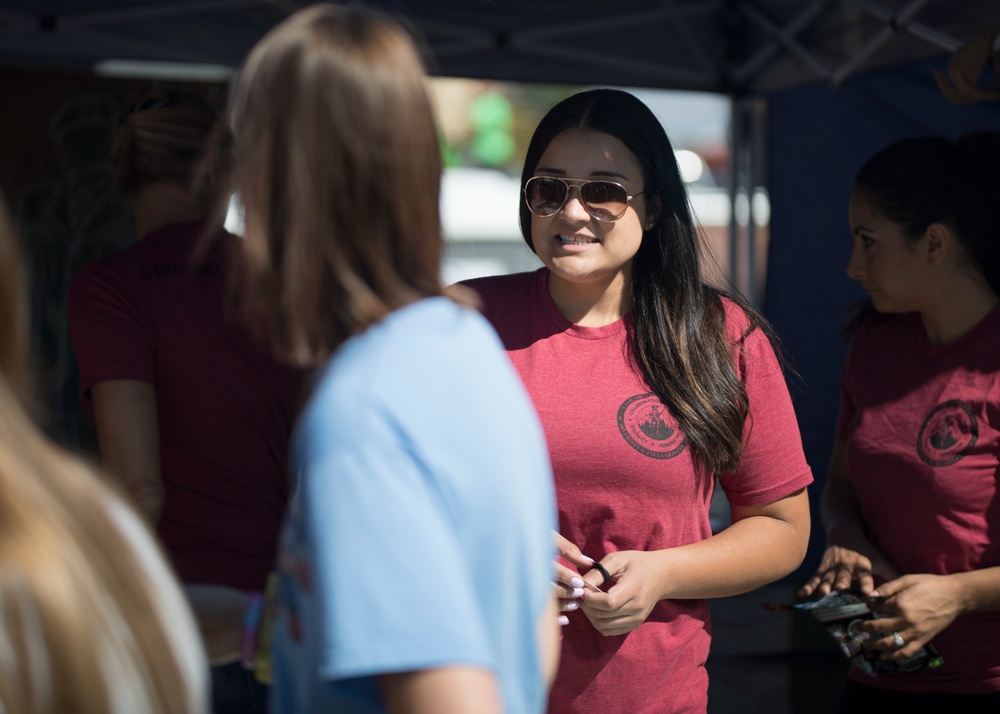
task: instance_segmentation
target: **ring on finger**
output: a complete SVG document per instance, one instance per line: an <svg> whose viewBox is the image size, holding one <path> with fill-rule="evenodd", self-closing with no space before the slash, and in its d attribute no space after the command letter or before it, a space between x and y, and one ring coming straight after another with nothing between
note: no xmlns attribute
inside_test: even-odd
<svg viewBox="0 0 1000 714"><path fill-rule="evenodd" d="M894 630L891 634L893 642L896 649L900 649L906 645L905 641L899 633Z"/></svg>
<svg viewBox="0 0 1000 714"><path fill-rule="evenodd" d="M602 585L604 586L608 585L611 581L611 576L608 570L600 563L595 561L592 566L592 569L598 570L601 574L603 578L603 582Z"/></svg>

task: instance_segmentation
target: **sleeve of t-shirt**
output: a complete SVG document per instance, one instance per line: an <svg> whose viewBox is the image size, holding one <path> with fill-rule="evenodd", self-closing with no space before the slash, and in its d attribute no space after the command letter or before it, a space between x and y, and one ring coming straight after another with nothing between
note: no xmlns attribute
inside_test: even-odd
<svg viewBox="0 0 1000 714"><path fill-rule="evenodd" d="M104 381L126 379L153 382L155 377L155 358L152 331L137 305L114 274L91 266L82 270L71 283L67 304L70 335L79 369L79 395L85 410L91 412L90 388Z"/></svg>
<svg viewBox="0 0 1000 714"><path fill-rule="evenodd" d="M796 416L783 372L768 338L762 330L754 329L744 338L739 357L739 367L749 401L749 412L744 429L742 457L738 468L733 474L720 474L720 481L730 502L736 505L753 506L772 503L812 483L812 472L805 458Z"/></svg>
<svg viewBox="0 0 1000 714"><path fill-rule="evenodd" d="M378 443L373 439L332 445L302 465L308 473L300 474L316 591L320 615L320 674L329 681L394 672L418 670L455 663L490 668L495 666L488 649L484 616L475 596L470 569L463 559L459 541L442 493L432 477L401 445Z"/></svg>

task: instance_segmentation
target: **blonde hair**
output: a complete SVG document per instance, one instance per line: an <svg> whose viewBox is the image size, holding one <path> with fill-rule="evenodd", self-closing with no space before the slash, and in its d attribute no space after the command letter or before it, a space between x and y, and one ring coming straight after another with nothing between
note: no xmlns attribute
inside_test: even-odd
<svg viewBox="0 0 1000 714"><path fill-rule="evenodd" d="M55 445L42 434L20 401L14 381L24 378L27 342L20 339L0 343L0 624L0 709L8 714L66 714L75 713L142 714L195 713L207 711L207 664L191 613L154 537L120 495L87 464ZM13 287L20 260L4 260L0 265L3 298L0 304L0 338L21 333L24 293ZM9 226L0 212L0 253L9 258L18 256Z"/></svg>
<svg viewBox="0 0 1000 714"><path fill-rule="evenodd" d="M0 320L0 373L6 376L23 401L30 401L32 393L32 376L29 370L27 357L29 349L29 320L27 308L27 278L19 249L5 203L0 199L0 245Z"/></svg>
<svg viewBox="0 0 1000 714"><path fill-rule="evenodd" d="M229 150L230 138L226 124L219 121L220 113L199 95L191 91L150 87L133 93L112 143L111 156L115 167L118 189L128 196L150 184L163 181L171 182L191 190L204 209L214 208L227 183L221 180L207 180L199 171L224 163L224 157L206 158L206 154L223 153ZM212 178L221 178L221 174L213 174Z"/></svg>

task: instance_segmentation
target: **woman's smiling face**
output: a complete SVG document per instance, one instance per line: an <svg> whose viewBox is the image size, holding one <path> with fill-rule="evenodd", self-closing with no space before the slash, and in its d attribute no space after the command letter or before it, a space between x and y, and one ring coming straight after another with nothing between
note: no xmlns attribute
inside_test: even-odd
<svg viewBox="0 0 1000 714"><path fill-rule="evenodd" d="M563 283L565 288L585 284L621 291L628 283L632 261L642 241L644 225L647 219L647 197L643 195L643 173L639 162L620 140L610 135L592 130L573 128L558 134L544 151L534 171L534 176L547 176L583 180L605 179L622 184L633 198L621 219L611 222L598 221L589 214L581 202L579 189L574 187L560 210L547 217L531 216L531 237L534 250L550 272L550 279Z"/></svg>

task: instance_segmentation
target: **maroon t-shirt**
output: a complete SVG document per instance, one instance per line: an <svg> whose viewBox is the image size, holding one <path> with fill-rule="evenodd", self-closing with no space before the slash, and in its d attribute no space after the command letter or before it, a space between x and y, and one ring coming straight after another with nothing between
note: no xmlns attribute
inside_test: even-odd
<svg viewBox="0 0 1000 714"><path fill-rule="evenodd" d="M290 489L287 464L290 435L302 384L302 372L279 364L243 327L226 302L227 261L234 236L223 232L214 238L206 254L194 256L204 225L190 222L163 227L124 250L86 265L74 278L69 295L69 325L80 372L80 395L84 408L92 415L91 387L110 380L139 380L155 386L159 421L161 471L165 489L165 505L157 531L183 581L223 584L245 589L261 589L274 562L278 534Z"/></svg>
<svg viewBox="0 0 1000 714"><path fill-rule="evenodd" d="M716 477L692 458L692 450L676 420L627 361L627 318L605 327L590 328L572 324L560 313L547 291L547 270L468 281L484 300L484 313L496 328L531 395L544 427L553 463L561 533L595 560L618 550L653 551L687 544L711 537L709 508ZM659 602L645 623L627 635L607 637L599 633L581 613L570 613L570 624L565 627L560 671L550 696L550 712L628 712L634 714L705 711L709 678L705 668L710 642L709 608L706 600L667 600ZM745 450L738 472L718 475L731 504L760 505L776 501L808 485L812 479L784 378L769 342L759 329L743 337L750 321L738 307L726 301L727 331L733 341L735 365L750 398L750 420L744 436Z"/></svg>
<svg viewBox="0 0 1000 714"><path fill-rule="evenodd" d="M846 443L851 480L860 502L866 530L872 542L902 574L947 574L1000 566L1000 493L997 482L1000 462L1000 313L998 306L967 334L947 346L929 346L919 316L914 313L868 322L855 334L841 377L842 398L837 436ZM933 640L944 661L940 667L909 675L882 673L876 679L852 670L852 676L871 686L897 690L980 693L1000 691L1000 612L963 614Z"/></svg>

